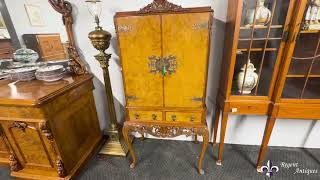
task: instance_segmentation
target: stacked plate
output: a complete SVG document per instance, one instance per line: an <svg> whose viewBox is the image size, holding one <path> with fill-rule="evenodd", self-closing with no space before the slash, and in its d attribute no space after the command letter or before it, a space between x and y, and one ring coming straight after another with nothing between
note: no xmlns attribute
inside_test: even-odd
<svg viewBox="0 0 320 180"><path fill-rule="evenodd" d="M32 80L36 78L35 75L35 73L37 69L37 67L24 67L26 68L22 68L14 69L8 72L9 73L9 77L11 80L28 81Z"/></svg>
<svg viewBox="0 0 320 180"><path fill-rule="evenodd" d="M64 77L65 69L62 65L54 65L52 66L47 66L41 67L36 71L35 75L38 80L40 80L50 82L57 81L63 78Z"/></svg>
<svg viewBox="0 0 320 180"><path fill-rule="evenodd" d="M67 68L69 65L70 60L68 59L64 59L62 60L47 61L48 66L49 65L61 65L65 68Z"/></svg>

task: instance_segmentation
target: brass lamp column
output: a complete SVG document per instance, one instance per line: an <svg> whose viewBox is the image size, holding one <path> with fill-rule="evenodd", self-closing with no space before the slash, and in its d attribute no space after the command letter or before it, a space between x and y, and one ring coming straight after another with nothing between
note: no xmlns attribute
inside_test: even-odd
<svg viewBox="0 0 320 180"><path fill-rule="evenodd" d="M109 61L111 57L111 54L105 54L105 50L109 48L111 38L111 34L108 32L103 30L99 23L99 18L97 14L95 16L95 21L97 25L94 31L90 32L88 36L92 43L95 48L101 52L94 57L99 61L101 67L103 70L105 86L106 94L108 105L107 111L109 115L110 119L110 126L107 132L109 138L100 151L99 154L105 155L109 155L126 156L128 149L123 140L122 134L120 131L120 127L117 122L116 114L114 104L112 91L108 68L109 66ZM91 1L85 1L91 4L96 3L101 1L89 0ZM92 9L97 9L96 7Z"/></svg>

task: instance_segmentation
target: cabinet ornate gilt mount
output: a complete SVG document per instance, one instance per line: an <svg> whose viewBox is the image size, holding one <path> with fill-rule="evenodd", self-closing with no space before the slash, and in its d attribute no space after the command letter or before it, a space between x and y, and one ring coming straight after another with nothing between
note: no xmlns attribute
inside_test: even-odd
<svg viewBox="0 0 320 180"><path fill-rule="evenodd" d="M214 122L214 145L216 140L220 114L222 112L220 141L217 164L222 165L222 153L228 118L228 114L245 115L263 115L268 116L261 148L257 164L257 168L259 171L276 118L307 119L320 119L320 99L320 81L319 60L320 19L319 15L314 13L314 8L319 8L313 1L307 0L236 0L234 1L229 1L223 61L221 71L221 75L220 86L217 98L216 116Z"/></svg>
<svg viewBox="0 0 320 180"><path fill-rule="evenodd" d="M206 92L207 71L210 41L211 27L213 12L210 7L192 8L183 8L163 0L156 0L139 11L131 12L120 12L115 15L115 24L118 38L126 98L126 121L123 128L124 137L129 147L133 162L131 165L132 169L136 163L136 157L128 136L129 132L138 132L143 135L147 133L157 137L174 137L182 135L191 136L203 136L203 144L198 163L199 173L203 175L202 165L202 161L209 139L208 130L205 119L206 117L206 108L205 104Z"/></svg>

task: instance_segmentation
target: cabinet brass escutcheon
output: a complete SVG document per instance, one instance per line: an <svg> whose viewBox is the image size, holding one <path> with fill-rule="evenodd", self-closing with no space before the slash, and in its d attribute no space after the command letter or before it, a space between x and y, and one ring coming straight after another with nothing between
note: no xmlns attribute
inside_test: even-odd
<svg viewBox="0 0 320 180"><path fill-rule="evenodd" d="M150 72L153 73L160 73L164 76L165 76L169 73L170 74L172 74L176 72L177 66L176 57L171 55L170 56L164 57L163 58L155 56L150 56L149 59L149 64Z"/></svg>
<svg viewBox="0 0 320 180"><path fill-rule="evenodd" d="M196 118L195 116L191 116L190 119L191 122L194 122Z"/></svg>
<svg viewBox="0 0 320 180"><path fill-rule="evenodd" d="M172 121L176 121L176 115L172 115L171 117Z"/></svg>
<svg viewBox="0 0 320 180"><path fill-rule="evenodd" d="M140 119L140 115L137 113L134 114L136 120Z"/></svg>
<svg viewBox="0 0 320 180"><path fill-rule="evenodd" d="M157 120L157 115L156 114L152 114L152 118L153 120Z"/></svg>

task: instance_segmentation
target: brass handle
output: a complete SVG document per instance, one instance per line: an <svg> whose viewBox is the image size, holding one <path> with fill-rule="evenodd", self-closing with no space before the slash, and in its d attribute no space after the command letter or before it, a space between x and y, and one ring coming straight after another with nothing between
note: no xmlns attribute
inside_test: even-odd
<svg viewBox="0 0 320 180"><path fill-rule="evenodd" d="M176 121L176 115L172 115L171 118L172 121Z"/></svg>
<svg viewBox="0 0 320 180"><path fill-rule="evenodd" d="M195 116L191 116L190 119L191 122L194 122L196 118Z"/></svg>
<svg viewBox="0 0 320 180"><path fill-rule="evenodd" d="M157 115L156 114L152 114L152 118L153 120L157 120Z"/></svg>
<svg viewBox="0 0 320 180"><path fill-rule="evenodd" d="M128 96L127 98L128 100L132 100L133 101L139 99L135 96Z"/></svg>
<svg viewBox="0 0 320 180"><path fill-rule="evenodd" d="M140 115L137 113L134 114L136 120L140 119Z"/></svg>

